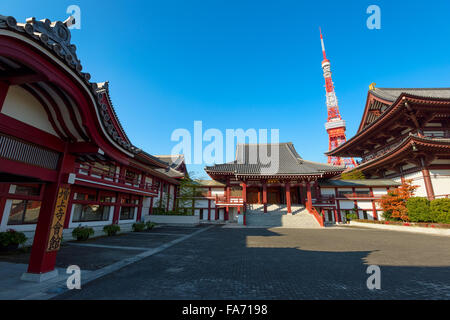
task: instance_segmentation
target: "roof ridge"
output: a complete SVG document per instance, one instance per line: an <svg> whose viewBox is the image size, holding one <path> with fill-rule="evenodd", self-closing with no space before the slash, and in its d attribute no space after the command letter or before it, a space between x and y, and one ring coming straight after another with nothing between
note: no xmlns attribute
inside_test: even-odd
<svg viewBox="0 0 450 320"><path fill-rule="evenodd" d="M406 88L406 87L399 88L387 87L376 87L372 90L369 91L374 91L375 89L390 90L450 90L450 87L434 87L426 88L410 87Z"/></svg>

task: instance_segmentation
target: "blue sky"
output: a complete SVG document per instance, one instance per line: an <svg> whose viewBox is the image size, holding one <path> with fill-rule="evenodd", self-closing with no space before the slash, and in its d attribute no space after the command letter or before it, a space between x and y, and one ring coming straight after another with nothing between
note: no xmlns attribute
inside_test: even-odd
<svg viewBox="0 0 450 320"><path fill-rule="evenodd" d="M72 37L85 72L91 73L93 82L109 81L113 102L122 124L133 143L152 154L169 154L176 143L169 140L174 129L185 128L192 131L194 120L203 120L203 129L216 128L225 133L225 129L248 128L280 130L280 141L291 141L304 159L326 162L328 139L324 126L326 119L325 93L321 67L322 58L318 27L322 27L328 57L330 61L341 114L347 123L347 139L354 135L360 122L369 84L376 81L378 87L450 87L450 25L448 21L450 1L442 0L416 1L303 1L295 0L259 1L235 0L95 1L4 1L0 2L0 14L15 16L19 22L33 16L39 19L63 20L67 17L66 8L74 3L81 8L81 30L73 30ZM381 8L381 30L368 30L366 9L373 3ZM198 177L205 176L202 165L190 165L187 169L195 171Z"/></svg>

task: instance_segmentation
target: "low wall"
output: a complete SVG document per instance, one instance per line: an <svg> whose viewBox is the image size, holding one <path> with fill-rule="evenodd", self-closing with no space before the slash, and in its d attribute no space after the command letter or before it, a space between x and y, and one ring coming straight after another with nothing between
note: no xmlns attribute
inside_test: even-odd
<svg viewBox="0 0 450 320"><path fill-rule="evenodd" d="M111 223L106 223L108 224L97 226L91 226L94 231L94 235L90 236L90 238L98 237L101 236L105 236L106 234L103 230L104 225L108 225ZM62 233L63 238L62 242L71 241L75 240L72 235L72 231L76 228L74 227L70 228L68 228L63 230L63 235ZM22 245L23 247L30 246L33 244L33 243L35 232L34 230L30 231L22 231L25 235L27 237L27 241ZM121 229L118 233L120 233L131 232L133 223L127 223L129 222L125 223L120 223L119 225Z"/></svg>
<svg viewBox="0 0 450 320"><path fill-rule="evenodd" d="M199 216L191 216L171 215L150 215L145 218L147 220L145 221L150 221L159 224L169 224L188 225L195 225L199 224Z"/></svg>
<svg viewBox="0 0 450 320"><path fill-rule="evenodd" d="M441 228L423 227L410 226L392 225L386 224L366 223L362 222L350 221L350 226L358 226L370 228L397 231L410 232L428 234L446 236L450 236L450 229Z"/></svg>

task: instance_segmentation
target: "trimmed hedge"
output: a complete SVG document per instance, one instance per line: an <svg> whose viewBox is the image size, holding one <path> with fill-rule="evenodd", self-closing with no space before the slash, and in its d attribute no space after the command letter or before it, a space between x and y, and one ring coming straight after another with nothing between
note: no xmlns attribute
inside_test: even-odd
<svg viewBox="0 0 450 320"><path fill-rule="evenodd" d="M411 222L431 222L445 224L450 224L450 198L441 198L430 201L428 199L421 197L410 197L407 201L408 216Z"/></svg>
<svg viewBox="0 0 450 320"><path fill-rule="evenodd" d="M407 202L408 216L411 222L428 222L433 220L431 220L430 211L430 202L427 198L423 197L412 197L407 200Z"/></svg>
<svg viewBox="0 0 450 320"><path fill-rule="evenodd" d="M417 223L411 222L394 221L378 220L357 219L352 221L356 222L367 223L375 224L394 225L401 226L420 227L433 228L437 228L450 229L450 224L433 223L431 222L425 223L421 222Z"/></svg>
<svg viewBox="0 0 450 320"><path fill-rule="evenodd" d="M450 199L448 198L441 198L433 200L430 203L430 210L432 221L440 223L449 224L450 222Z"/></svg>

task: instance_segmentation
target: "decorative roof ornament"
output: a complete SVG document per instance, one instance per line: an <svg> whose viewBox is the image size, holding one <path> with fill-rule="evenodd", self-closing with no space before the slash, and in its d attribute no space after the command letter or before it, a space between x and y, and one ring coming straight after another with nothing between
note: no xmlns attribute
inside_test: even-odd
<svg viewBox="0 0 450 320"><path fill-rule="evenodd" d="M45 47L72 69L74 70L79 77L88 87L93 95L96 99L96 105L102 122L108 135L118 144L123 148L135 154L143 153L142 150L132 145L128 139L120 123L111 102L112 115L117 118L117 122L126 139L123 139L113 124L111 117L107 110L108 106L103 101L103 94L105 94L110 102L107 82L99 84L90 82L91 74L81 72L82 66L76 54L76 46L71 43L71 33L68 27L75 23L75 17L69 16L64 22L58 21L52 22L48 19L38 20L34 17L28 18L25 23L18 23L14 17L0 15L0 29L8 29L18 33L22 33Z"/></svg>
<svg viewBox="0 0 450 320"><path fill-rule="evenodd" d="M73 22L74 18L70 17L64 22L58 21L52 22L48 19L38 20L34 17L28 18L25 23L18 23L14 17L0 15L0 28L13 30L20 33L24 33L31 37L36 41L39 42L52 51L69 66L76 71L81 78L86 81L89 81L91 77L89 73L81 73L82 67L79 59L77 57L75 45L71 44L71 34L68 28Z"/></svg>
<svg viewBox="0 0 450 320"><path fill-rule="evenodd" d="M371 91L375 89L375 87L376 83L372 82L369 86L369 90L371 90Z"/></svg>

